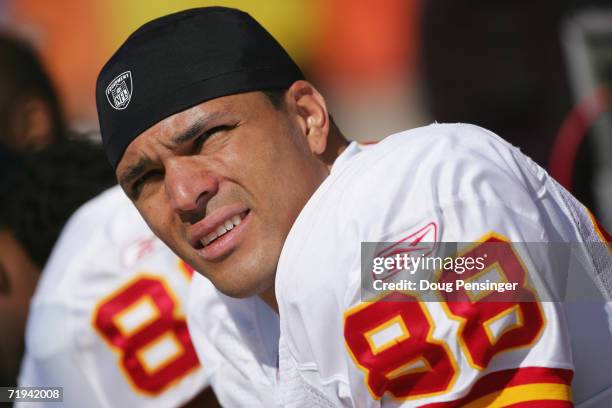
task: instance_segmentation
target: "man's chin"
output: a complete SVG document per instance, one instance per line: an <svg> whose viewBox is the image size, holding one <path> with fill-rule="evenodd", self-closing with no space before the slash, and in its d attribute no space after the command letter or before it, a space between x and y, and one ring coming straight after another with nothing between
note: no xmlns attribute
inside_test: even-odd
<svg viewBox="0 0 612 408"><path fill-rule="evenodd" d="M261 295L274 291L274 275L271 276L259 279L252 277L245 278L244 276L237 277L234 279L227 277L220 279L210 278L214 286L222 293L227 296L234 298L245 298L257 295Z"/></svg>

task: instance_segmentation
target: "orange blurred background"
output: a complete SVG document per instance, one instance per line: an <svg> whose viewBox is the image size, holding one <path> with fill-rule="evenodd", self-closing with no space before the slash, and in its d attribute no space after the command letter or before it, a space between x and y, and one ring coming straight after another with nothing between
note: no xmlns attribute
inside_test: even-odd
<svg viewBox="0 0 612 408"><path fill-rule="evenodd" d="M612 116L608 105L606 114L579 116L579 99L596 89L578 85L584 82L571 66L585 65L568 48L563 36L568 22L585 10L609 20L607 40L612 45L612 11L608 0L546 0L538 2L475 2L467 0L225 0L211 1L177 0L172 1L0 0L0 28L27 39L40 53L56 85L70 126L79 131L97 130L94 92L96 76L100 68L130 33L150 19L186 8L219 5L241 8L255 17L281 42L307 75L326 95L336 122L350 139L377 140L389 134L431 122L468 122L489 128L520 148L542 166L570 176L563 183L586 205L593 209L607 228L612 229ZM612 46L602 58L612 61ZM612 66L610 72L606 87L612 85ZM579 127L567 121L577 118Z"/></svg>
<svg viewBox="0 0 612 408"><path fill-rule="evenodd" d="M357 82L372 84L373 89L385 88L396 89L389 85L399 78L406 79L414 59L415 47L417 0L368 1L326 0L210 1L178 0L172 1L133 1L111 0L105 1L59 0L51 2L36 0L8 0L2 9L5 28L29 40L41 54L60 93L69 122L81 129L96 128L96 116L94 99L95 79L100 68L130 33L149 20L162 15L187 8L214 5L221 5L240 8L252 14L277 38L302 67L321 83L329 85L342 94L353 91Z"/></svg>

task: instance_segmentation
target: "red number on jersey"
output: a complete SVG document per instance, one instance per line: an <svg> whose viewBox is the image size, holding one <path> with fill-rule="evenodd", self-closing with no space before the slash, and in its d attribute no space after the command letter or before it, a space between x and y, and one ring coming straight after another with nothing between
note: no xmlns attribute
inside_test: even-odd
<svg viewBox="0 0 612 408"><path fill-rule="evenodd" d="M120 365L132 384L139 390L149 394L157 395L174 382L199 366L199 362L189 335L185 320L177 315L177 301L173 298L172 293L159 278L148 276L140 276L99 305L94 316L94 325L102 336L121 353Z"/></svg>
<svg viewBox="0 0 612 408"><path fill-rule="evenodd" d="M371 393L375 399L380 399L387 390L397 398L408 399L423 397L445 392L452 386L457 370L451 354L444 343L431 337L434 326L425 307L409 295L400 293L394 293L386 296L377 302L368 304L348 312L345 318L344 334L348 348L357 364L367 372L366 382Z"/></svg>
<svg viewBox="0 0 612 408"><path fill-rule="evenodd" d="M460 275L450 271L443 275L443 282L453 282L458 279L468 281L473 280L487 272L494 272L506 282L518 283L517 289L509 297L521 298L521 302L499 301L487 301L487 297L500 297L496 292L478 292L477 301L464 287L452 293L452 298L459 301L449 301L443 304L451 318L457 318L461 324L459 331L460 343L472 367L483 370L493 357L502 352L531 345L537 340L544 326L544 316L533 292L525 285L527 281L527 272L520 259L510 244L499 237L492 235L482 243L461 256L474 258L481 257L485 260L483 271L473 270ZM450 296L446 291L440 294L448 301Z"/></svg>
<svg viewBox="0 0 612 408"><path fill-rule="evenodd" d="M456 365L446 343L431 337L434 327L424 304L407 294L396 292L385 296L376 302L362 304L348 311L345 316L344 335L349 352L358 366L366 372L366 381L368 388L375 399L380 399L387 390L395 397L401 399L421 398L445 392L452 387L457 371ZM459 330L459 341L471 365L478 370L484 369L495 355L516 348L529 346L537 340L544 326L544 317L534 293L525 287L526 273L519 258L508 243L498 238L491 237L486 242L499 242L495 251L490 251L491 246L478 246L462 256L478 256L479 249L487 248L489 255L484 270L495 265L508 281L520 283L521 299L534 299L534 302L483 302L483 296L471 301L467 293L460 294L466 301L441 303L448 314L461 322ZM458 275L460 279L469 280L471 274ZM445 291L440 294L446 299Z"/></svg>

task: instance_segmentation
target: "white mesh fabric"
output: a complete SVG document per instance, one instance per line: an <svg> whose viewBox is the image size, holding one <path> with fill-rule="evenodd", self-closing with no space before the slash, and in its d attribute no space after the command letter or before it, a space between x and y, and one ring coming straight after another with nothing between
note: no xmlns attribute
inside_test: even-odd
<svg viewBox="0 0 612 408"><path fill-rule="evenodd" d="M612 258L608 245L602 245L602 240L595 230L595 226L586 208L564 188L554 181L556 187L562 198L577 227L581 239L584 243L585 248L588 253L593 266L594 274L593 279L608 301L612 301Z"/></svg>

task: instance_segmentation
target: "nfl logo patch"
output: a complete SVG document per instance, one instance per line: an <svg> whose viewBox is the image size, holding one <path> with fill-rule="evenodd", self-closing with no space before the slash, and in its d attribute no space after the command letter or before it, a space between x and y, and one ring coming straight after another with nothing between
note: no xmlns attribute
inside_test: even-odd
<svg viewBox="0 0 612 408"><path fill-rule="evenodd" d="M121 110L125 109L128 105L130 101L132 93L132 80L131 71L127 71L120 74L112 80L106 89L106 95L110 104L114 109Z"/></svg>

